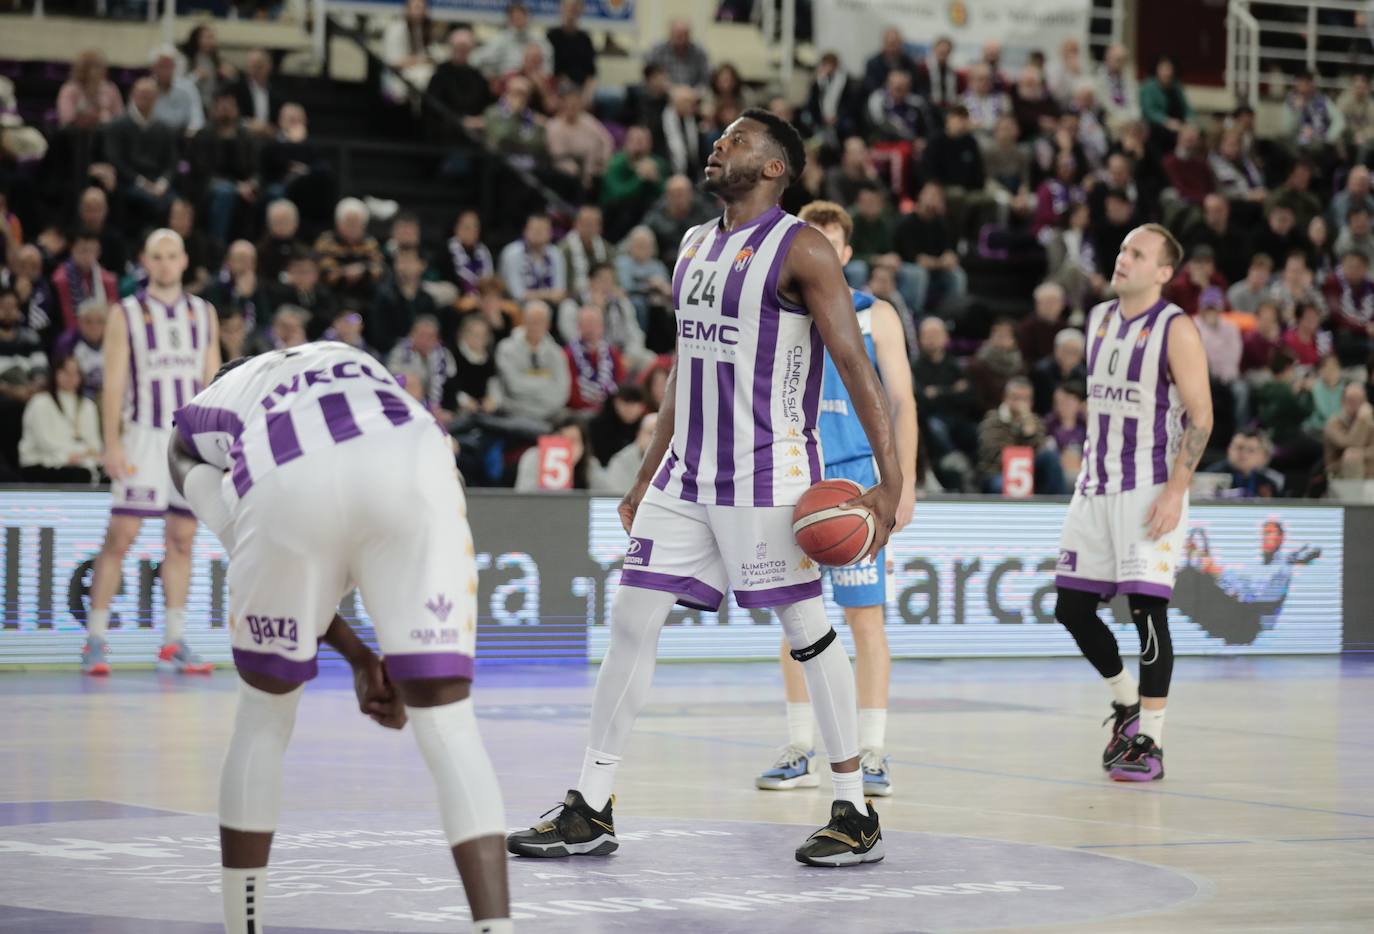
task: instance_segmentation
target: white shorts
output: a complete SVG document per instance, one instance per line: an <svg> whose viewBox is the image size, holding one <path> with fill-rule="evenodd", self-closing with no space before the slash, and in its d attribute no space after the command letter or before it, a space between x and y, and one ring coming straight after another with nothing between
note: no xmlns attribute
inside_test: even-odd
<svg viewBox="0 0 1374 934"><path fill-rule="evenodd" d="M801 551L792 529L792 506L742 507L704 505L681 500L650 486L635 515L620 584L672 593L683 606L714 611L723 605L726 588L733 590L738 604L746 609L782 606L822 595L819 566Z"/></svg>
<svg viewBox="0 0 1374 934"><path fill-rule="evenodd" d="M366 608L392 680L472 676L476 637L477 575L466 507L450 448L431 419L368 434L275 468L260 479L232 509L234 546L228 572L233 654L237 668L300 683L315 676L317 643L331 623L342 597L356 584ZM234 502L231 479L226 475L226 501Z"/></svg>
<svg viewBox="0 0 1374 934"><path fill-rule="evenodd" d="M111 486L113 514L143 517L162 517L168 512L190 518L195 517L188 504L172 483L168 466L168 447L174 429L160 429L132 424L127 426L121 439L125 457L130 469L130 476L125 480L114 480Z"/></svg>
<svg viewBox="0 0 1374 934"><path fill-rule="evenodd" d="M1187 529L1188 517L1188 499L1186 495L1178 524L1174 530L1156 540L1149 539L1146 518L1152 504L1164 489L1162 483L1121 493L1088 495L1075 490L1065 519L1056 571L1056 586L1099 593L1105 601L1118 594L1138 594L1170 598Z"/></svg>

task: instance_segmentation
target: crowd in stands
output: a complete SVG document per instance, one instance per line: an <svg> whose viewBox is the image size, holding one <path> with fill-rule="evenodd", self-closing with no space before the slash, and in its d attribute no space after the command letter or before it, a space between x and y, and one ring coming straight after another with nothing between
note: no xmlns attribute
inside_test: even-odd
<svg viewBox="0 0 1374 934"><path fill-rule="evenodd" d="M698 184L713 140L747 107L763 107L794 123L808 142L808 165L783 198L788 211L822 198L847 206L855 221L848 281L894 304L905 325L919 411L926 488L1000 493L1004 448L1031 447L1037 493L1068 493L1076 482L1085 436L1086 312L1110 296L1114 260L1125 233L1147 220L1165 224L1185 246L1185 259L1164 292L1197 321L1210 365L1216 418L1209 472L1227 475L1222 489L1241 496L1319 495L1338 481L1374 480L1374 420L1368 399L1374 336L1373 107L1367 74L1343 78L1339 96L1323 94L1311 73L1290 76L1278 134L1260 136L1250 107L1212 116L1195 113L1168 57L1155 61L1142 81L1125 47L1111 46L1097 63L1071 40L1011 71L995 41L968 55L943 37L925 47L889 28L867 62L822 55L803 100L746 84L731 63L715 61L681 21L643 57L642 81L620 89L598 81L598 53L573 0L553 28L535 27L521 3L511 3L504 29L483 43L468 26L433 21L423 0L412 0L381 37L386 69L377 92L419 121L437 104L457 125L430 135L461 148L475 138L574 206L567 216L530 212L515 240L489 241L477 204L453 218L451 236L430 238L407 207L378 218L311 141L307 111L278 92L271 55L255 50L238 70L219 55L212 26L199 27L183 47L159 49L124 98L96 50L79 53L55 102L59 129L38 172L72 177L30 230L0 197L0 477L36 481L98 481L100 439L95 428L104 323L110 304L141 289L140 239L163 224L183 235L190 258L185 285L218 309L225 359L327 337L376 354L453 434L468 483L539 488L539 438L567 439L575 488L623 492L651 435L674 350L672 267L684 232L720 212ZM1002 267L1040 270L1017 300L985 301L979 276Z"/></svg>

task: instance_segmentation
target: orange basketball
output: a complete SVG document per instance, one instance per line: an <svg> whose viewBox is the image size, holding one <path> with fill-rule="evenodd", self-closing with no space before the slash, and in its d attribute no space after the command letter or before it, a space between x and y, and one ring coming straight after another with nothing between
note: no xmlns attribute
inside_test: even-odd
<svg viewBox="0 0 1374 934"><path fill-rule="evenodd" d="M793 529L798 543L804 552L819 564L839 568L855 563L865 555L872 543L876 528L872 513L861 507L842 508L842 504L865 492L858 484L848 479L829 479L813 485L802 496L793 511Z"/></svg>

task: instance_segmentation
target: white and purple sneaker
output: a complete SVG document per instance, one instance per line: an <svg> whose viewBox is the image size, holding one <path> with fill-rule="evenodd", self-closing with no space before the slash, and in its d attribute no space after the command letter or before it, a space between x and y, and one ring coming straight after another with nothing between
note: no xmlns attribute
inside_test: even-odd
<svg viewBox="0 0 1374 934"><path fill-rule="evenodd" d="M1162 748L1156 745L1152 738L1143 734L1137 734L1133 739L1126 753L1109 771L1109 776L1113 781L1140 782L1161 780L1164 776L1163 757Z"/></svg>
<svg viewBox="0 0 1374 934"><path fill-rule="evenodd" d="M1112 723L1111 736L1102 757L1103 770L1108 770L1124 756L1130 747L1131 742L1139 730L1139 722L1140 704L1124 705L1117 702L1112 702L1113 714L1103 721L1103 725Z"/></svg>

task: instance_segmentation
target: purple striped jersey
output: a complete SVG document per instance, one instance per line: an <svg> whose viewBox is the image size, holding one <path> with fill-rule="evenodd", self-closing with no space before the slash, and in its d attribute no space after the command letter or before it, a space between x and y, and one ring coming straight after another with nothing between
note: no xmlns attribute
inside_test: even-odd
<svg viewBox="0 0 1374 934"><path fill-rule="evenodd" d="M776 207L730 232L721 230L719 219L694 228L684 237L672 284L677 320L677 369L673 439L653 483L666 493L687 501L726 506L777 506L794 504L809 486L821 479L821 453L817 426L824 348L810 313L778 295L778 280L790 245L804 223Z"/></svg>
<svg viewBox="0 0 1374 934"><path fill-rule="evenodd" d="M1087 495L1123 492L1167 482L1181 442L1185 412L1168 366L1168 329L1175 318L1185 313L1178 307L1161 299L1145 313L1125 321L1115 301L1099 304L1089 314L1087 436L1078 490Z"/></svg>
<svg viewBox="0 0 1374 934"><path fill-rule="evenodd" d="M225 373L175 414L177 431L205 462L229 471L239 497L270 470L306 455L332 452L337 445L365 434L371 434L420 419L432 420L427 410L406 393L376 359L365 353L338 342L318 342L287 350L277 350L258 356Z"/></svg>
<svg viewBox="0 0 1374 934"><path fill-rule="evenodd" d="M214 309L201 298L183 293L169 306L143 291L122 300L120 306L125 316L129 343L129 376L124 405L124 423L160 429L171 429L173 413L202 390Z"/></svg>

